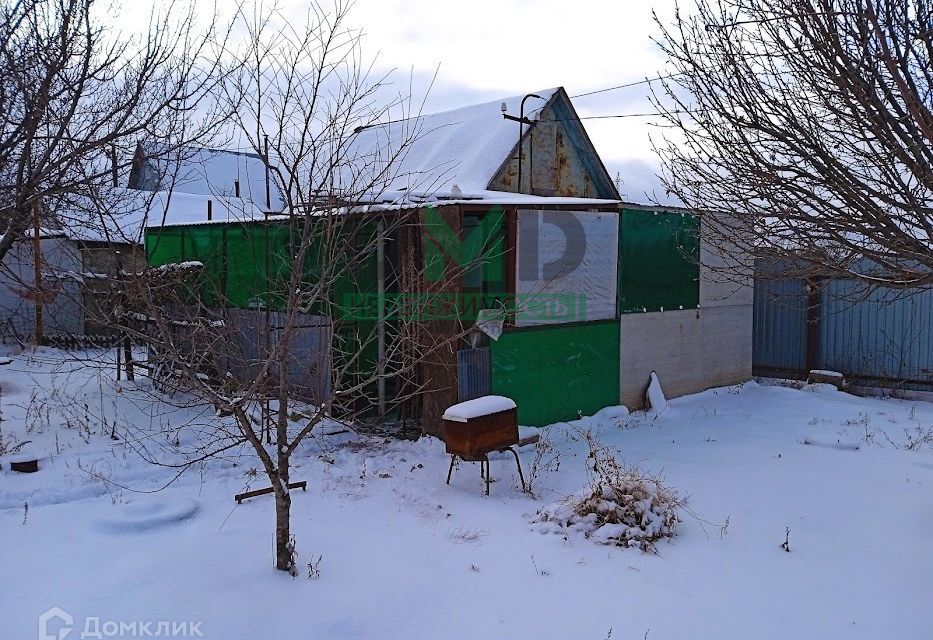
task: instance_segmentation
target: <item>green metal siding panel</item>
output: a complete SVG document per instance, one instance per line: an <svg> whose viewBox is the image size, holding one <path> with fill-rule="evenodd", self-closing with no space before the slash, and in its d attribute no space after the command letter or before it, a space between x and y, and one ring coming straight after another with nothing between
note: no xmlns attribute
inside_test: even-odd
<svg viewBox="0 0 933 640"><path fill-rule="evenodd" d="M200 261L204 266L198 284L198 288L202 301L205 305L213 307L219 305L223 299L224 248L223 239L224 228L214 226L194 227L191 232L186 235L185 247L186 251L186 259Z"/></svg>
<svg viewBox="0 0 933 640"><path fill-rule="evenodd" d="M197 260L205 264L201 295L206 303L241 308L249 308L268 304L274 309L282 307L282 297L291 273L291 256L294 249L291 230L286 224L256 224L204 225L147 230L146 236L147 260L149 266L159 266L167 263ZM321 254L319 237L315 236L314 245L306 254L304 280L313 283L322 271L322 260L334 276L330 288L331 302L338 307L338 316L352 316L352 309L342 314L342 305L358 303L361 294L374 294L376 290L376 257L374 251L356 264L333 264L333 256ZM347 243L363 246L371 241L376 229L375 223L343 232ZM326 305L319 304L311 311L324 312Z"/></svg>
<svg viewBox="0 0 933 640"><path fill-rule="evenodd" d="M618 279L619 307L622 313L695 308L699 305L699 221L693 215L624 209L620 220L619 247L619 275Z"/></svg>
<svg viewBox="0 0 933 640"><path fill-rule="evenodd" d="M144 238L148 266L155 267L170 263L184 262L184 252L183 248L184 236L184 231L179 229L164 229L162 230L147 230Z"/></svg>
<svg viewBox="0 0 933 640"><path fill-rule="evenodd" d="M276 294L281 292L288 280L290 270L289 249L289 229L283 225L226 226L225 247L225 288L227 305L242 308L256 307L267 304L274 309L282 306Z"/></svg>
<svg viewBox="0 0 933 640"><path fill-rule="evenodd" d="M619 404L619 325L617 321L591 323L509 330L491 344L492 389L494 394L507 396L517 401L520 424L540 426L591 414L604 407Z"/></svg>
<svg viewBox="0 0 933 640"><path fill-rule="evenodd" d="M208 305L216 304L221 293L223 267L222 234L222 230L215 227L174 227L160 229L146 230L145 241L148 266L156 267L171 263L178 263L188 261L200 261L204 266L200 279L196 286L203 302ZM194 291L188 291L192 298L196 295Z"/></svg>

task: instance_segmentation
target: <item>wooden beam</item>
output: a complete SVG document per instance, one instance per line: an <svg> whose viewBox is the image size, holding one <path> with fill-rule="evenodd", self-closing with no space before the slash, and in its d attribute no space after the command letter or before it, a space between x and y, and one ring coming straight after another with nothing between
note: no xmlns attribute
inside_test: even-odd
<svg viewBox="0 0 933 640"><path fill-rule="evenodd" d="M274 487L269 487L267 488L255 490L235 495L235 499L238 504L244 500L262 495L273 493L274 491ZM292 489L301 488L302 490L306 490L307 481L299 481L301 482L289 483L288 485L288 489Z"/></svg>

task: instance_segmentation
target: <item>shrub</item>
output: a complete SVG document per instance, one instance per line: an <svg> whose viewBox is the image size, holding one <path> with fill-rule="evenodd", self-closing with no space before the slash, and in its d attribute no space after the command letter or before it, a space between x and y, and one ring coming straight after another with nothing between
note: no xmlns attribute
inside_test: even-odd
<svg viewBox="0 0 933 640"><path fill-rule="evenodd" d="M676 492L665 486L659 478L649 475L634 467L628 467L618 461L618 451L600 443L590 430L581 434L589 448L587 460L588 486L563 500L539 510L536 520L545 531L567 529L580 532L595 542L625 547L637 547L647 552L656 552L655 543L660 539L673 537L680 520L679 513L681 502Z"/></svg>

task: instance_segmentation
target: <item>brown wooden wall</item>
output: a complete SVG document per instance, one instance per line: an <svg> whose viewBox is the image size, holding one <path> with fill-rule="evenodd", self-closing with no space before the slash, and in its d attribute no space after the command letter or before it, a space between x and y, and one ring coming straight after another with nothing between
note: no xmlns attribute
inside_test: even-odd
<svg viewBox="0 0 933 640"><path fill-rule="evenodd" d="M411 322L401 329L408 334L399 338L409 343L410 357L418 361L418 365L410 376L403 375L399 383L399 397L411 396L407 403L409 414L420 416L424 433L443 438L443 423L441 416L448 406L457 403L457 382L456 355L462 330L457 321L452 319L432 319L428 317L422 322ZM425 282L422 236L425 211L420 209L409 213L412 224L404 226L399 235L399 291L415 293L457 293L461 288L461 280L457 266L448 262L445 266L445 278L439 282ZM461 233L461 213L459 205L443 205L436 208L447 225L457 233ZM420 308L416 313L426 311Z"/></svg>

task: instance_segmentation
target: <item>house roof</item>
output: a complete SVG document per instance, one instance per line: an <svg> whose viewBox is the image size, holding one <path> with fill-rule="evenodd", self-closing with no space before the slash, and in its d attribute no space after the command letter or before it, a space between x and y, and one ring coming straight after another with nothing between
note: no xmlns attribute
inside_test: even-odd
<svg viewBox="0 0 933 640"><path fill-rule="evenodd" d="M266 219L264 211L246 199L209 195L159 191L142 191L133 189L113 188L103 192L93 199L87 197L73 198L68 211L57 214L63 228L59 231L49 230L49 234L56 233L83 242L142 243L144 228L178 225L186 225L210 222L244 222Z"/></svg>
<svg viewBox="0 0 933 640"><path fill-rule="evenodd" d="M444 112L420 116L369 127L358 133L347 152L344 187L349 187L349 176L364 176L355 184L375 182L374 190L366 197L372 201L387 201L406 193L450 194L451 190L471 194L484 193L519 141L516 122L503 118L501 104L505 103L508 113L518 114L523 95L519 95ZM526 103L526 117L533 121L544 106L560 89L553 88L534 92L545 100ZM391 170L385 179L375 180L380 172L385 172L391 160ZM520 125L524 134L528 125Z"/></svg>
<svg viewBox="0 0 933 640"><path fill-rule="evenodd" d="M153 143L139 143L129 179L129 188L150 191L168 191L222 197L240 197L253 203L262 209L266 209L266 167L260 155L245 152L191 147L168 149ZM275 180L269 180L270 210L281 210L284 200Z"/></svg>

